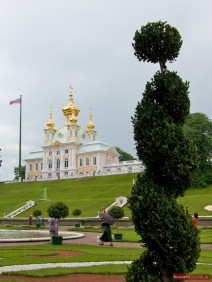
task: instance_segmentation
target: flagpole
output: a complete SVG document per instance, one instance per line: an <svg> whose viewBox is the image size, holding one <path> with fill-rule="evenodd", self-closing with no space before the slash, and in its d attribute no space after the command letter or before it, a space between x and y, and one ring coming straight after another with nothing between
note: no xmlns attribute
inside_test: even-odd
<svg viewBox="0 0 212 282"><path fill-rule="evenodd" d="M22 132L21 133L22 125L22 95L20 95L20 123L19 138L19 181L21 180L22 182L21 171L21 142L22 144L21 140Z"/></svg>

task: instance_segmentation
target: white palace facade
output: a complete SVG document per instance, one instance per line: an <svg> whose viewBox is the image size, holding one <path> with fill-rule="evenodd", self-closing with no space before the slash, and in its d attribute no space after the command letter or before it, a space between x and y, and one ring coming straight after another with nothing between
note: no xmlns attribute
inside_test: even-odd
<svg viewBox="0 0 212 282"><path fill-rule="evenodd" d="M74 104L72 89L70 86L69 100L67 106L63 107L62 111L65 117L65 124L58 129L55 129L51 108L50 115L46 129L44 129L44 142L40 150L32 152L30 152L28 157L25 161L26 165L25 181L33 181L50 180L70 178L74 178L105 175L117 174L135 172L139 172L143 170L143 164L139 161L133 160L131 161L119 162L119 154L114 147L97 140L97 134L93 121L92 112L90 115L86 130L83 130L78 124L78 116L80 109Z"/></svg>

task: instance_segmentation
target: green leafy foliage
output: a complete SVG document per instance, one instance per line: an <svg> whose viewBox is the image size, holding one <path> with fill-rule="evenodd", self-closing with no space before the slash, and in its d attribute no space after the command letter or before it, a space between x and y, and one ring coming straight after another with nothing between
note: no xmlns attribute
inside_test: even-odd
<svg viewBox="0 0 212 282"><path fill-rule="evenodd" d="M69 209L67 205L65 203L61 202L57 202L52 204L48 207L47 214L48 212L49 217L58 219L67 217L69 213Z"/></svg>
<svg viewBox="0 0 212 282"><path fill-rule="evenodd" d="M184 131L187 137L191 138L197 149L198 159L198 167L192 179L192 186L197 187L201 186L204 187L212 183L212 122L205 114L201 113L193 113L188 116L185 123L184 127Z"/></svg>
<svg viewBox="0 0 212 282"><path fill-rule="evenodd" d="M136 159L130 154L118 147L115 147L116 151L120 154L119 161L123 161L134 160Z"/></svg>
<svg viewBox="0 0 212 282"><path fill-rule="evenodd" d="M108 212L109 216L110 214L112 218L115 219L122 219L120 218L124 217L124 211L122 207L117 206L113 206Z"/></svg>
<svg viewBox="0 0 212 282"><path fill-rule="evenodd" d="M164 22L158 21L160 22L153 22L141 27L140 31L137 30L134 37L134 41L133 46L135 51L135 55L139 61L145 61L155 63L160 62L161 70L165 68L165 65L167 61L171 62L178 57L179 53L182 43L181 37L177 29Z"/></svg>
<svg viewBox="0 0 212 282"><path fill-rule="evenodd" d="M72 211L72 215L77 217L78 216L82 215L81 214L81 210L79 209L75 209Z"/></svg>
<svg viewBox="0 0 212 282"><path fill-rule="evenodd" d="M165 23L150 23L142 28L140 34L137 30L134 40L135 55L141 60L160 63L161 71L156 73L151 81L147 83L143 98L138 104L132 121L134 126L134 138L136 142L137 155L143 162L146 168L143 174L138 175L137 180L132 189L129 202L136 233L140 235L147 249L138 260L134 262L128 272L126 281L153 281L172 281L172 273L187 273L194 270L199 256L200 248L198 231L195 227L187 210L177 204L177 197L182 196L191 184L192 176L197 166L197 157L196 148L189 138L184 134L183 126L189 113L190 103L188 95L189 83L183 82L176 72L170 72L164 67L167 60L171 61L178 56L182 42L178 31Z"/></svg>
<svg viewBox="0 0 212 282"><path fill-rule="evenodd" d="M19 180L19 177L21 177L21 179L25 179L25 166L21 166L21 170L19 174L19 167L15 167L14 169L14 173L15 177L14 178L15 180Z"/></svg>
<svg viewBox="0 0 212 282"><path fill-rule="evenodd" d="M41 216L42 215L42 211L38 209L37 209L33 211L33 215L36 219L37 216Z"/></svg>

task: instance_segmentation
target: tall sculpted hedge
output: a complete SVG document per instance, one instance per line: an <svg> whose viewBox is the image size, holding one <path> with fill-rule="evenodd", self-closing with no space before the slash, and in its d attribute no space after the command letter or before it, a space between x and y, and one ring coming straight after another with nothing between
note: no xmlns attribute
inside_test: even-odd
<svg viewBox="0 0 212 282"><path fill-rule="evenodd" d="M192 173L196 169L197 158L196 149L183 132L183 125L190 109L189 92L189 82L183 82L176 72L172 72L167 69L166 63L174 61L178 55L182 44L181 36L176 28L172 27L165 22L154 22L142 27L140 31L136 31L133 46L135 50L135 56L141 61L146 61L160 64L160 69L146 85L142 100L138 103L132 120L134 128L134 136L138 156L143 162L145 166L144 174L139 174L136 182L132 189L129 199L130 208L132 212L132 218L136 231L140 236L146 248L138 260L134 261L127 272L126 281L131 282L145 281L143 282L172 281L173 273L189 273L195 269L200 250L198 230L194 226L188 211L178 204L176 200L179 196L183 196L185 192L190 186Z"/></svg>

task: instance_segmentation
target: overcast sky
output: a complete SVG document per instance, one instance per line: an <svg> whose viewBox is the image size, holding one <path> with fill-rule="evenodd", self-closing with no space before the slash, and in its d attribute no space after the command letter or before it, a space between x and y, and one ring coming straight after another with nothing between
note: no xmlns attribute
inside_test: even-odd
<svg viewBox="0 0 212 282"><path fill-rule="evenodd" d="M56 129L65 124L65 119L61 111L62 107L68 104L69 90L69 85L72 85L75 104L82 110L79 115L78 124L85 129L89 119L89 110L92 109L95 128L98 132L97 139L113 146L117 146L136 157L131 119L138 101L140 101L147 81L149 82L160 66L147 63L140 63L134 55L132 44L135 31L149 22L156 21L166 21L171 25L177 28L183 38L183 44L179 56L175 62L167 67L171 70L177 71L184 81L190 81L191 112L202 112L211 118L212 109L212 31L212 1L182 0L175 1L169 0L27 0L0 0L0 103L1 107L0 116L0 142L2 165L0 169L0 178L13 178L13 168L18 165L19 151L19 105L9 105L10 101L19 98L21 94L23 99L22 112L22 160L26 158L30 152L41 148L44 140L43 130L48 122L50 105L53 109L53 117Z"/></svg>

